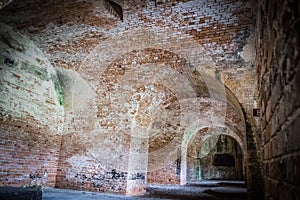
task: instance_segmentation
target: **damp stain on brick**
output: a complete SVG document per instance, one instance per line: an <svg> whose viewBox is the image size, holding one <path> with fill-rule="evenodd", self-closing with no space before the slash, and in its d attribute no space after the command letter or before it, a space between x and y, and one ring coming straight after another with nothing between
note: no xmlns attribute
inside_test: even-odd
<svg viewBox="0 0 300 200"><path fill-rule="evenodd" d="M216 67L215 72L215 78L220 81L221 81L221 76L220 72Z"/></svg>
<svg viewBox="0 0 300 200"><path fill-rule="evenodd" d="M59 105L63 106L64 104L64 92L63 92L61 84L58 78L56 77L51 79L53 80L54 83L54 87L56 92L58 103L59 101Z"/></svg>

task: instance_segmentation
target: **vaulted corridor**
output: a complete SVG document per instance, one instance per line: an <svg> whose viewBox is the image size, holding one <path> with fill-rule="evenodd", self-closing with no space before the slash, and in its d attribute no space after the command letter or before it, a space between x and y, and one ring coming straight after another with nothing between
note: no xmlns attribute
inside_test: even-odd
<svg viewBox="0 0 300 200"><path fill-rule="evenodd" d="M111 195L124 195L119 198L155 198L186 199L197 198L220 199L270 199L298 200L300 196L300 68L299 64L300 30L300 3L294 0L77 0L0 0L0 196L16 189L22 191L12 198L20 199L28 191L36 192L39 199L48 199L59 194L88 194L105 198ZM233 186L224 183L227 181L242 183Z"/></svg>

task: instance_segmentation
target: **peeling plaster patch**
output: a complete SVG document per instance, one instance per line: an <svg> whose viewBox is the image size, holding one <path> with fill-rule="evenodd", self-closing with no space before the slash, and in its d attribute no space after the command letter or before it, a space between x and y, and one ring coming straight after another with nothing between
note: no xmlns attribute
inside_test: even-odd
<svg viewBox="0 0 300 200"><path fill-rule="evenodd" d="M255 60L255 43L253 35L251 35L247 40L245 46L244 45L243 50L240 54L240 56L246 61L244 62L249 62L253 64Z"/></svg>

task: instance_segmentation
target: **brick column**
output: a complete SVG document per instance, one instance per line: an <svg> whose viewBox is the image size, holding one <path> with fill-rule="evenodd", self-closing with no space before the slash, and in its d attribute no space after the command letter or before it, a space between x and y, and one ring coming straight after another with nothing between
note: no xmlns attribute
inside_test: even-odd
<svg viewBox="0 0 300 200"><path fill-rule="evenodd" d="M136 136L131 138L130 149L129 153L128 170L127 185L126 194L129 195L137 195L144 194L146 191L146 183L147 177L146 179L148 164L148 138L136 137Z"/></svg>

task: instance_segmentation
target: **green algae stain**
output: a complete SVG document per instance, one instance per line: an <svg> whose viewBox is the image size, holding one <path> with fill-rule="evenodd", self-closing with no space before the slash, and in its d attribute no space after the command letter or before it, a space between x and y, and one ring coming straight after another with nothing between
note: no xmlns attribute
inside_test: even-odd
<svg viewBox="0 0 300 200"><path fill-rule="evenodd" d="M33 74L41 80L45 81L49 81L50 80L49 77L47 70L47 69L31 64L30 63L25 61L26 62L22 62L20 69L28 72L31 74Z"/></svg>
<svg viewBox="0 0 300 200"><path fill-rule="evenodd" d="M52 77L52 79L54 83L55 91L57 95L58 101L60 106L63 106L64 104L64 92L62 88L61 84L58 78L56 77Z"/></svg>
<svg viewBox="0 0 300 200"><path fill-rule="evenodd" d="M64 92L59 77L55 75L49 75L49 74L46 68L43 68L39 66L32 64L26 61L24 62L22 62L21 69L33 75L43 81L51 81L54 83L54 87L59 105L62 106L64 105Z"/></svg>
<svg viewBox="0 0 300 200"><path fill-rule="evenodd" d="M215 78L220 81L221 81L221 75L218 69L215 69Z"/></svg>
<svg viewBox="0 0 300 200"><path fill-rule="evenodd" d="M0 63L3 67L4 63L4 57L0 55Z"/></svg>

